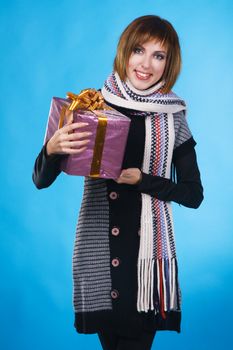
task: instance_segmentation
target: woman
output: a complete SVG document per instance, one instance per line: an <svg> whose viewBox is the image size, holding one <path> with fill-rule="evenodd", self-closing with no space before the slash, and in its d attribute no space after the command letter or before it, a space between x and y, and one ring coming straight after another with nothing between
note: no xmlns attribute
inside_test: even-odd
<svg viewBox="0 0 233 350"><path fill-rule="evenodd" d="M197 208L203 200L203 191L194 147L196 143L193 138L187 123L185 111L185 103L171 91L180 71L181 62L179 40L176 32L169 22L156 16L151 15L137 18L124 31L120 38L114 63L114 71L107 79L101 91L106 103L129 117L131 122L120 178L112 180L85 178L84 194L78 221L73 259L75 326L79 333L97 333L104 349L112 350L133 349L150 349L157 330L174 330L180 333L181 303L170 200L188 207ZM43 148L36 160L33 177L34 182L38 188L48 187L60 173L59 166L61 158L69 154L79 153L84 151L91 135L82 131L84 123L74 123L65 126L56 132ZM176 173L176 180L170 175ZM68 133L76 129L77 133Z"/></svg>

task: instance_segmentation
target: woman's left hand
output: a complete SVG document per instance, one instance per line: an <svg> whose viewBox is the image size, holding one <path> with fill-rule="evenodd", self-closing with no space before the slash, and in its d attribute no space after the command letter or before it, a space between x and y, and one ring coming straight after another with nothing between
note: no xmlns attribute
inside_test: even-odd
<svg viewBox="0 0 233 350"><path fill-rule="evenodd" d="M140 182L141 180L142 174L140 169L136 168L130 168L122 170L122 171L119 178L115 180L118 184L129 184L134 185Z"/></svg>

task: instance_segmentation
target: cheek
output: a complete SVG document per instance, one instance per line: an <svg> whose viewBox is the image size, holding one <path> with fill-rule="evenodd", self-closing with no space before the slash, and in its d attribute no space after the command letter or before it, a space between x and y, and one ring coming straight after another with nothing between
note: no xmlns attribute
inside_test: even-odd
<svg viewBox="0 0 233 350"><path fill-rule="evenodd" d="M128 64L128 68L134 68L135 66L136 65L137 65L139 61L139 57L136 55L132 55L129 60Z"/></svg>
<svg viewBox="0 0 233 350"><path fill-rule="evenodd" d="M167 63L163 61L159 62L161 61L155 63L153 69L154 67L154 72L155 70L158 74L162 75L164 72L166 64Z"/></svg>
<svg viewBox="0 0 233 350"><path fill-rule="evenodd" d="M166 65L166 61L163 61L162 66L162 72L164 72Z"/></svg>

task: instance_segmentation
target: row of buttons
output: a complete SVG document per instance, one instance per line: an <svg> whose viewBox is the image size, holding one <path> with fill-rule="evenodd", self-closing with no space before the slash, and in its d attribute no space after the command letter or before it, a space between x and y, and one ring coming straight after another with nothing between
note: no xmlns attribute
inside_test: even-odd
<svg viewBox="0 0 233 350"><path fill-rule="evenodd" d="M117 199L119 196L117 192L112 191L111 193L110 191L109 197L113 200ZM115 227L111 230L112 235L117 236L118 236L120 232L119 228ZM140 237L140 230L139 228L138 234Z"/></svg>
<svg viewBox="0 0 233 350"><path fill-rule="evenodd" d="M118 198L118 196L117 192L112 191L111 193L110 191L109 197L113 200L114 200ZM120 232L119 228L115 227L111 230L112 235L117 236L118 236Z"/></svg>
<svg viewBox="0 0 233 350"><path fill-rule="evenodd" d="M114 288L111 292L111 295L112 299L117 299L119 296L119 291L115 289ZM113 227L111 231L112 235L114 236L118 236L120 232L120 229L117 227ZM120 262L119 258L115 258L111 260L113 261L111 262L113 267L118 267L120 263ZM109 195L110 199L115 200L119 197L118 196L117 192L113 192L115 191L111 192L110 193Z"/></svg>

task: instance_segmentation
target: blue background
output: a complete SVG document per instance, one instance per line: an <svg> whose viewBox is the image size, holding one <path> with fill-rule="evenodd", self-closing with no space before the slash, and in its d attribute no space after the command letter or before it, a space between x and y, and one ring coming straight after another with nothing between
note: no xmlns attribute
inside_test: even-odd
<svg viewBox="0 0 233 350"><path fill-rule="evenodd" d="M205 201L197 211L174 204L177 247L180 269L180 279L183 295L183 312L182 333L168 332L158 332L154 342L153 349L200 350L230 348L232 325L232 250L233 246L232 191L233 107L232 60L233 10L232 1L220 0L185 1L181 0L147 1L136 0L130 1L52 1L1 1L0 23L1 37L1 78L0 131L1 139L1 240L0 345L3 350L72 349L100 349L97 335L78 335L73 327L72 292L72 253L76 221L82 193L83 179L62 174L49 189L38 191L30 180L34 161L42 145L50 102L52 96L64 96L68 90L76 92L85 87L100 87L111 70L117 42L122 31L131 20L144 14L157 14L172 22L179 34L183 53L183 70L174 90L187 101L189 125L198 144L196 148L205 191Z"/></svg>

